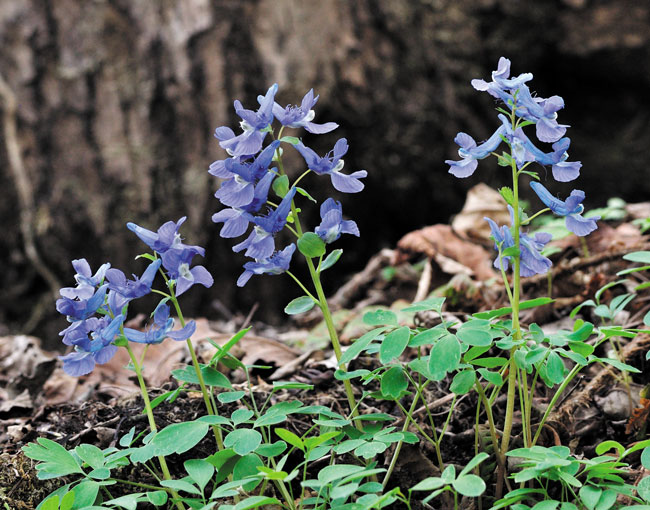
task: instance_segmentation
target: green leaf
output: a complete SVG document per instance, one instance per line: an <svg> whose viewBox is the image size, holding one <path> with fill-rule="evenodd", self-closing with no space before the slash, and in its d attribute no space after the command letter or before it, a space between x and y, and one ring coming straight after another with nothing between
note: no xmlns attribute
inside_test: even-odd
<svg viewBox="0 0 650 510"><path fill-rule="evenodd" d="M485 452L481 452L476 455L469 461L459 474L459 476L463 476L469 473L477 466L482 462L488 458L489 458L489 454Z"/></svg>
<svg viewBox="0 0 650 510"><path fill-rule="evenodd" d="M275 428L274 431L278 437L279 437L287 443L297 448L302 451L304 451L304 443L302 439L294 433L286 429L282 428Z"/></svg>
<svg viewBox="0 0 650 510"><path fill-rule="evenodd" d="M398 322L397 315L393 312L389 310L380 309L365 313L363 317L363 323L370 325L380 325L397 326Z"/></svg>
<svg viewBox="0 0 650 510"><path fill-rule="evenodd" d="M381 343L379 353L380 361L382 364L386 364L400 356L406 348L410 338L410 327L404 326L393 331L385 336Z"/></svg>
<svg viewBox="0 0 650 510"><path fill-rule="evenodd" d="M429 365L429 370L433 377L433 380L441 380L445 377L446 373L455 370L458 366L460 362L461 350L460 344L454 335L448 334L440 339L433 347L430 354Z"/></svg>
<svg viewBox="0 0 650 510"><path fill-rule="evenodd" d="M81 460L88 464L91 468L96 469L104 466L104 455L101 449L93 445L89 444L80 444L74 450Z"/></svg>
<svg viewBox="0 0 650 510"><path fill-rule="evenodd" d="M328 269L334 265L339 259L343 252L343 249L336 249L329 253L325 259L321 263L318 270L320 272L324 271Z"/></svg>
<svg viewBox="0 0 650 510"><path fill-rule="evenodd" d="M203 491L208 483L213 477L215 470L214 466L205 460L203 459L191 459L184 462L184 466L186 471L190 477L202 491Z"/></svg>
<svg viewBox="0 0 650 510"><path fill-rule="evenodd" d="M283 441L277 441L274 443L269 443L260 445L255 451L255 453L261 456L269 458L274 457L283 453L287 448L287 444Z"/></svg>
<svg viewBox="0 0 650 510"><path fill-rule="evenodd" d="M625 255L623 257L624 260L646 264L650 264L650 251L635 251L637 252L632 252Z"/></svg>
<svg viewBox="0 0 650 510"><path fill-rule="evenodd" d="M493 372L485 368L481 368L477 370L477 371L483 378L492 384L498 387L503 383L503 378L499 372Z"/></svg>
<svg viewBox="0 0 650 510"><path fill-rule="evenodd" d="M284 136L278 140L281 142L285 142L294 145L300 143L300 139L296 137L290 136Z"/></svg>
<svg viewBox="0 0 650 510"><path fill-rule="evenodd" d="M450 391L458 395L466 394L471 390L474 385L476 376L474 370L470 369L459 372L455 375L450 386Z"/></svg>
<svg viewBox="0 0 650 510"><path fill-rule="evenodd" d="M613 366L619 370L628 372L633 373L640 373L640 370L630 365L624 363L616 359L608 358L602 358L590 357L590 361L599 361Z"/></svg>
<svg viewBox="0 0 650 510"><path fill-rule="evenodd" d="M159 491L146 492L146 496L148 501L155 506L161 506L165 504L168 500L168 496L166 491L159 490Z"/></svg>
<svg viewBox="0 0 650 510"><path fill-rule="evenodd" d="M91 505L95 502L100 487L99 483L91 480L87 480L76 485L72 491L74 495L73 503L71 508L74 510L82 508Z"/></svg>
<svg viewBox="0 0 650 510"><path fill-rule="evenodd" d="M503 307L498 309L484 312L474 313L473 317L484 319L490 319L510 314L512 311L512 307ZM520 310L523 310L545 305L556 301L547 297L541 297L530 300L527 300L520 303Z"/></svg>
<svg viewBox="0 0 650 510"><path fill-rule="evenodd" d="M280 501L276 498L264 496L252 496L241 501L234 506L234 510L247 510L260 507L266 505L280 505Z"/></svg>
<svg viewBox="0 0 650 510"><path fill-rule="evenodd" d="M199 364L200 369L206 386L213 386L227 388L232 388L232 385L226 376L214 368L203 364ZM185 366L184 368L171 371L173 377L182 382L187 382L195 384L199 384L199 381L193 366Z"/></svg>
<svg viewBox="0 0 650 510"><path fill-rule="evenodd" d="M305 197L314 203L317 203L317 200L312 197L304 188L300 187L296 187L296 192Z"/></svg>
<svg viewBox="0 0 650 510"><path fill-rule="evenodd" d="M325 254L326 250L325 242L314 232L306 232L298 239L297 244L299 251L308 258L313 258L320 257Z"/></svg>
<svg viewBox="0 0 650 510"><path fill-rule="evenodd" d="M446 484L440 477L428 477L418 483L409 490L418 491L430 491L438 489Z"/></svg>
<svg viewBox="0 0 650 510"><path fill-rule="evenodd" d="M502 197L503 197L507 204L512 205L514 201L514 195L512 189L508 187L503 187L498 190Z"/></svg>
<svg viewBox="0 0 650 510"><path fill-rule="evenodd" d="M492 344L492 338L491 334L487 331L479 329L465 328L461 328L456 332L456 336L464 343L473 346L488 346Z"/></svg>
<svg viewBox="0 0 650 510"><path fill-rule="evenodd" d="M338 464L325 467L318 472L317 479L323 484L328 484L336 480L342 479L350 475L358 473L365 470L364 466L345 464Z"/></svg>
<svg viewBox="0 0 650 510"><path fill-rule="evenodd" d="M585 506L589 510L594 510L602 494L602 489L588 485L584 485L579 491L579 496L581 501Z"/></svg>
<svg viewBox="0 0 650 510"><path fill-rule="evenodd" d="M366 459L371 459L382 453L387 450L388 444L378 441L365 442L365 443L354 450L354 454L358 457Z"/></svg>
<svg viewBox="0 0 650 510"><path fill-rule="evenodd" d="M453 481L452 485L457 492L465 496L472 497L476 497L482 494L486 489L485 483L479 476L472 474L466 474L460 476Z"/></svg>
<svg viewBox="0 0 650 510"><path fill-rule="evenodd" d="M241 457L236 463L233 469L233 476L234 480L241 480L259 473L258 467L263 465L262 461L254 452ZM247 491L251 491L263 480L259 477L258 479L254 479L242 485L242 488Z"/></svg>
<svg viewBox="0 0 650 510"><path fill-rule="evenodd" d="M129 431L129 432L120 438L119 443L120 446L125 448L130 446L133 440L134 434L135 436L135 426L133 426Z"/></svg>
<svg viewBox="0 0 650 510"><path fill-rule="evenodd" d="M243 397L247 393L241 390L239 391L227 392L221 393L217 395L217 399L222 403L231 403L237 401Z"/></svg>
<svg viewBox="0 0 650 510"><path fill-rule="evenodd" d="M646 476L637 484L637 490L640 497L648 503L650 500L650 476Z"/></svg>
<svg viewBox="0 0 650 510"><path fill-rule="evenodd" d="M62 446L51 440L44 438L38 438L36 443L30 443L22 448L24 454L30 459L41 461L36 467L38 479L43 480L65 476L71 474L83 472L73 455Z"/></svg>
<svg viewBox="0 0 650 510"><path fill-rule="evenodd" d="M448 332L443 328L432 328L423 331L410 338L408 346L411 347L417 347L425 345L433 344L436 340Z"/></svg>
<svg viewBox="0 0 650 510"><path fill-rule="evenodd" d="M561 383L564 379L564 374L565 368L561 358L555 351L551 351L548 356L546 362L547 375L549 380L553 383L557 384Z"/></svg>
<svg viewBox="0 0 650 510"><path fill-rule="evenodd" d="M446 298L444 297L432 297L415 303L401 310L407 312L411 312L428 311L432 310L438 312L440 312Z"/></svg>
<svg viewBox="0 0 650 510"><path fill-rule="evenodd" d="M644 467L649 470L650 470L650 447L646 447L642 452L641 457L641 462Z"/></svg>
<svg viewBox="0 0 650 510"><path fill-rule="evenodd" d="M382 327L371 330L353 342L344 352L340 360L339 365L348 363L353 360L373 342L378 337L384 332L386 328ZM365 315L364 317L364 323L365 321Z"/></svg>
<svg viewBox="0 0 650 510"><path fill-rule="evenodd" d="M251 429L236 429L228 434L224 439L224 446L227 448L231 448L238 454L244 456L254 451L262 443L262 435L257 430Z"/></svg>
<svg viewBox="0 0 650 510"><path fill-rule="evenodd" d="M202 491L198 489L195 485L183 480L161 480L160 485L180 491L186 492L190 494L202 495Z"/></svg>
<svg viewBox="0 0 650 510"><path fill-rule="evenodd" d="M273 191L281 198L285 197L289 190L289 179L287 175L282 175L274 179L272 186Z"/></svg>
<svg viewBox="0 0 650 510"><path fill-rule="evenodd" d="M189 450L201 441L207 433L209 427L207 423L200 421L193 421L189 422L182 422L169 425L154 435L149 444L153 447L155 456L165 456L174 453L183 453Z"/></svg>
<svg viewBox="0 0 650 510"><path fill-rule="evenodd" d="M241 408L234 411L231 415L231 420L234 426L236 427L241 424L246 422L252 417L254 413L252 410L245 408Z"/></svg>
<svg viewBox="0 0 650 510"><path fill-rule="evenodd" d="M294 315L306 312L310 310L314 307L316 303L311 297L307 296L302 296L292 300L292 301L287 304L284 310L287 315Z"/></svg>
<svg viewBox="0 0 650 510"><path fill-rule="evenodd" d="M381 392L384 396L396 399L400 397L403 391L407 389L408 385L408 381L400 365L396 365L391 368L382 375L381 382Z"/></svg>
<svg viewBox="0 0 650 510"><path fill-rule="evenodd" d="M314 385L293 381L273 381L273 390L289 389L293 389L312 390L314 387Z"/></svg>
<svg viewBox="0 0 650 510"><path fill-rule="evenodd" d="M140 494L138 493L123 496L104 502L104 504L118 506L124 508L128 510L136 510L137 505L140 499ZM161 481L161 485L164 485L165 481ZM102 506L98 508L104 508Z"/></svg>

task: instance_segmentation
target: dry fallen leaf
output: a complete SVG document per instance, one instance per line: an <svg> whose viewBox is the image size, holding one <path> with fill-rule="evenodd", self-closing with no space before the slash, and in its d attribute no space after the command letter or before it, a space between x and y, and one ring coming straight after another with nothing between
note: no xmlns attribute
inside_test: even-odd
<svg viewBox="0 0 650 510"><path fill-rule="evenodd" d="M494 277L495 273L492 267L492 255L486 250L480 246L457 236L450 226L441 224L426 227L406 234L397 244L396 262L403 262L414 254L424 255L436 261L443 272L454 274L463 274L472 275L481 280L485 280Z"/></svg>
<svg viewBox="0 0 650 510"><path fill-rule="evenodd" d="M499 192L482 183L471 188L468 192L466 200L461 212L456 215L453 220L451 226L454 231L461 237L471 239L478 240L482 242L488 242L490 238L490 228L484 217L489 217L499 224L509 224L510 220L510 216L505 203Z"/></svg>

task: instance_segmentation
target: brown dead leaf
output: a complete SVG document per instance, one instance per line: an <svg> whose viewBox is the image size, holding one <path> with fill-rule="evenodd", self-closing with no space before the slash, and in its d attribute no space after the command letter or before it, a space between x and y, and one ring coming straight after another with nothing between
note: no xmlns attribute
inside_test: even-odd
<svg viewBox="0 0 650 510"><path fill-rule="evenodd" d="M462 238L478 240L482 242L488 242L490 238L490 228L484 217L489 217L499 224L508 224L510 221L510 216L505 203L499 192L482 183L471 188L468 192L466 200L461 212L454 217L451 225L453 230Z"/></svg>
<svg viewBox="0 0 650 510"><path fill-rule="evenodd" d="M458 237L450 226L440 224L427 227L406 234L397 244L396 262L402 262L408 259L412 254L419 254L427 256L436 262L444 272L452 274L463 274L472 275L481 280L485 280L494 277L495 273L492 267L492 256L485 249L478 245Z"/></svg>
<svg viewBox="0 0 650 510"><path fill-rule="evenodd" d="M644 398L640 398L640 407L634 408L626 426L626 434L630 434L635 431L641 430L647 423L650 416L650 399Z"/></svg>

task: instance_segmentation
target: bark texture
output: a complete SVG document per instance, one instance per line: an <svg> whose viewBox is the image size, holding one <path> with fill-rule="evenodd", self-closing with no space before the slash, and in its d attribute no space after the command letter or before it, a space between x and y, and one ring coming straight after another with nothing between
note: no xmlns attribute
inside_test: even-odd
<svg viewBox="0 0 650 510"><path fill-rule="evenodd" d="M503 0L320 0L4 0L0 5L0 76L18 106L13 114L6 93L0 103L3 115L14 116L16 148L4 128L0 153L0 216L8 227L0 238L4 291L0 297L0 323L13 329L30 330L55 342L61 321L54 321L51 273L68 285L72 277L71 259L86 257L94 267L107 260L127 273L141 271L132 259L144 246L123 226L130 220L153 229L167 219L189 216L183 233L191 243L205 246L216 284L210 291L192 291L185 301L192 313L215 314L211 304L216 298L232 310L248 308L257 300L269 314L278 311L267 299L284 288L279 305L295 295L288 280L257 278L242 292L233 287L243 259L230 251L231 243L220 239L210 217L219 204L212 196L219 184L205 172L210 162L224 156L211 134L217 125L237 126L231 102L237 97L247 106L274 81L280 84L279 103L295 103L312 86L320 96L317 120L339 122L339 131L309 141L316 151L326 152L338 137L346 136L351 144L345 167L370 171L364 194L345 198L344 210L360 224L364 242L344 242L348 270L359 269L381 246L392 245L408 230L444 220L460 209L465 191L479 180L504 185L498 169L488 164L474 177L460 182L447 174L444 159L455 156L453 139L458 130L470 132L478 139L488 137L496 125L491 98L476 93L468 83L472 77L488 77L502 54L513 60L513 72L534 72L534 88L543 96L561 94L568 105L560 120L571 125L572 158L583 160L583 175L578 185L596 205L617 194L631 201L640 200L650 192L647 163L650 140L650 109L646 100L650 82L650 5L636 0L559 0L552 2L515 2ZM17 177L10 154L17 149L23 161ZM30 241L39 257L28 255ZM564 196L573 188L556 189ZM42 308L33 311L41 295Z"/></svg>

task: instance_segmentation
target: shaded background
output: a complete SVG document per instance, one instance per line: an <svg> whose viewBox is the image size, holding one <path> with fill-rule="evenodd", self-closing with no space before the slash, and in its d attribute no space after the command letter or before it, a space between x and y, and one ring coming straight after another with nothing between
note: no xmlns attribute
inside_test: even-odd
<svg viewBox="0 0 650 510"><path fill-rule="evenodd" d="M298 293L287 277L255 277L242 291L234 285L245 258L230 251L234 241L220 239L210 216L221 207L213 195L219 183L206 172L211 161L226 157L211 134L218 125L238 126L231 100L240 99L248 108L256 108L256 97L277 81L279 104L297 103L312 86L319 95L316 122L336 121L340 126L336 132L304 140L322 155L342 136L350 141L345 170L367 169L366 188L360 195L336 196L327 179L311 180L307 187L320 201L330 195L343 200L345 214L358 222L363 239L343 239L340 245L346 252L329 282L331 292L382 247L392 247L404 233L424 225L446 221L461 208L467 189L483 180L496 187L507 183L492 159L470 179L458 180L449 175L444 160L457 155L453 137L462 129L479 140L487 138L497 125L492 97L473 91L471 78L488 78L502 54L513 61L513 73L534 72L532 87L541 96L562 95L567 105L559 121L571 125L571 159L583 161L581 180L570 184L549 183L552 191L566 197L573 185L586 191L588 207L602 205L614 195L631 202L649 199L650 177L647 167L650 137L650 5L636 0L561 0L540 2L503 0L304 0L2 0L0 8L0 110L4 116L0 154L0 216L5 226L0 241L3 292L0 296L0 329L37 335L52 347L66 322L54 312L54 289L73 284L70 259L86 257L94 268L107 260L127 273L140 273L145 265L132 259L145 248L124 225L129 220L154 230L166 220L189 216L182 232L189 243L207 247L204 263L216 278L212 289L193 289L183 298L186 314L221 318L220 308L246 314L257 301L261 306L255 317L276 323L282 321L281 306ZM316 207L308 223L318 222Z"/></svg>

